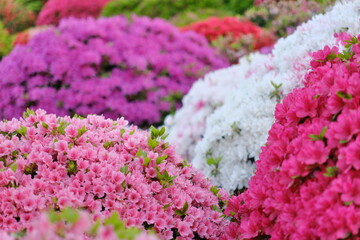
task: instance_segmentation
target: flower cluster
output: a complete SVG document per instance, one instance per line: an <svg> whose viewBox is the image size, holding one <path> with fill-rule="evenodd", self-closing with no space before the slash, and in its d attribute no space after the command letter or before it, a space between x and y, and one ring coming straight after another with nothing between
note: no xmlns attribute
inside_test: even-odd
<svg viewBox="0 0 360 240"><path fill-rule="evenodd" d="M52 24L57 25L61 19L69 17L84 18L92 16L93 17L98 17L103 7L109 0L75 0L77 1L71 0L48 0L44 6L39 14L38 18L36 22L37 25L47 25Z"/></svg>
<svg viewBox="0 0 360 240"><path fill-rule="evenodd" d="M125 116L129 121L144 126L160 122L163 114L173 111L179 104L182 96L188 91L194 81L208 71L227 66L227 61L216 54L214 49L210 48L203 37L194 33L182 33L177 29L163 20L157 19L152 20L146 17L133 17L130 22L124 17L112 17L114 18L88 19L64 19L58 28L50 28L36 35L28 44L16 47L0 64L0 118L7 118L21 116L22 111L30 106L43 108L52 113L67 115L103 114L108 117L115 118Z"/></svg>
<svg viewBox="0 0 360 240"><path fill-rule="evenodd" d="M8 54L11 50L13 46L13 36L11 36L7 29L4 28L4 26L0 20L0 59Z"/></svg>
<svg viewBox="0 0 360 240"><path fill-rule="evenodd" d="M310 68L310 60L309 51L317 51L327 45L337 44L333 33L346 30L352 34L360 34L360 27L358 23L360 2L349 2L336 4L331 11L323 15L317 15L309 22L300 26L293 34L284 39L279 39L271 55L252 54L247 58L242 58L235 74L233 68L228 69L227 84L223 84L223 78L217 79L206 77L201 84L197 82L184 99L197 99L185 103L175 116L166 120L169 124L170 134L170 141L176 143L180 154L189 157L194 166L202 170L207 176L211 176L215 183L229 190L233 190L247 186L247 183L255 168L254 161L258 159L260 148L266 142L267 134L274 120L273 114L276 104L295 87L301 85L305 74ZM217 97L216 104L210 99ZM226 75L226 68L220 74ZM193 146L187 151L189 145ZM204 85L209 87L205 90ZM192 116L190 120L187 116Z"/></svg>
<svg viewBox="0 0 360 240"><path fill-rule="evenodd" d="M306 76L305 87L292 91L275 110L276 121L270 131L266 146L262 150L255 175L249 182L249 188L245 193L231 199L226 213L234 217L237 221L232 224L228 231L231 236L239 236L246 239L264 236L279 239L357 239L360 227L360 204L359 197L360 141L358 137L360 130L360 110L359 106L360 98L360 36L351 38L345 34L341 34L346 43L345 48L341 53L337 47L327 47L312 54L311 71Z"/></svg>
<svg viewBox="0 0 360 240"><path fill-rule="evenodd" d="M60 212L56 211L51 211L45 214L41 214L29 223L29 226L24 230L14 233L9 233L0 229L0 239L5 240L36 240L41 239L64 240L114 240L126 239L129 240L158 240L156 236L147 234L138 229L133 227L129 228L119 219L119 215L115 212L110 215L112 216L94 222L88 212L74 210L70 208L67 208Z"/></svg>
<svg viewBox="0 0 360 240"><path fill-rule="evenodd" d="M267 1L258 1L256 6L250 9L245 13L245 17L249 19L260 26L265 27L278 36L281 37L287 36L287 35L292 33L296 28L298 26L309 19L314 15L324 11L325 8L328 7L331 2L334 2L334 0L325 0L321 2L320 1L312 0L287 1L285 0L275 1L271 0Z"/></svg>
<svg viewBox="0 0 360 240"><path fill-rule="evenodd" d="M0 21L2 21L6 29L11 33L15 33L23 30L35 24L36 16L34 13L26 8L18 2L13 0L0 0Z"/></svg>
<svg viewBox="0 0 360 240"><path fill-rule="evenodd" d="M155 230L162 239L172 239L178 236L182 239L189 239L195 237L210 239L218 239L229 222L221 217L221 211L228 196L226 192L211 185L210 181L175 154L175 148L163 141L166 137L165 128L157 129L152 127L150 133L138 129L134 126L129 126L123 118L113 121L102 116L90 115L86 118L78 117L57 117L42 110L27 110L22 119L0 122L0 214L0 228L6 231L13 232L26 228L41 211L49 209L63 211L66 207L86 209L92 213L93 220L108 216L114 211L118 212L120 218L126 221L126 225Z"/></svg>
<svg viewBox="0 0 360 240"><path fill-rule="evenodd" d="M245 55L254 50L273 45L274 41L273 37L263 29L251 22L246 20L241 20L236 17L226 17L222 18L214 17L210 17L209 19L193 23L181 29L185 31L192 30L206 37L211 44L216 47L230 59L230 61L236 63L241 56Z"/></svg>

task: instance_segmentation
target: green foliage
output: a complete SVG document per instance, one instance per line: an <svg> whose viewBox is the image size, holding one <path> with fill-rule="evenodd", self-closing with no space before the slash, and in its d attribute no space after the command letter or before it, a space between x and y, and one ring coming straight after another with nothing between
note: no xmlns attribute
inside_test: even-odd
<svg viewBox="0 0 360 240"><path fill-rule="evenodd" d="M325 127L323 127L319 135L314 134L310 134L309 137L311 140L315 141L319 140L323 141L325 136L325 134L328 128L326 125Z"/></svg>
<svg viewBox="0 0 360 240"><path fill-rule="evenodd" d="M67 173L70 177L70 175L74 175L78 172L77 163L75 160L69 160L67 164Z"/></svg>
<svg viewBox="0 0 360 240"><path fill-rule="evenodd" d="M185 202L182 209L180 211L179 209L175 210L175 213L180 216L183 217L186 215L186 211L187 211L189 206L188 202Z"/></svg>
<svg viewBox="0 0 360 240"><path fill-rule="evenodd" d="M211 172L212 177L213 176L217 176L219 172L219 163L221 162L222 158L222 157L215 158L213 157L208 157L206 160L208 165L210 166L214 166L214 168Z"/></svg>
<svg viewBox="0 0 360 240"><path fill-rule="evenodd" d="M231 16L234 14L231 10L223 8L216 9L214 8L208 8L204 9L200 9L191 11L187 11L181 12L170 18L170 22L175 25L181 27L188 25L195 22L207 19L210 17L220 17Z"/></svg>
<svg viewBox="0 0 360 240"><path fill-rule="evenodd" d="M80 137L89 130L86 129L86 126L81 127L83 128L78 129L78 137Z"/></svg>
<svg viewBox="0 0 360 240"><path fill-rule="evenodd" d="M35 115L35 112L32 110L28 108L27 109L23 114L23 118L25 119L32 115Z"/></svg>
<svg viewBox="0 0 360 240"><path fill-rule="evenodd" d="M106 5L102 11L102 15L107 17L121 14L128 15L128 16L132 14L143 15L151 17L159 17L169 19L179 13L190 11L195 11L199 9L211 8L218 9L225 8L223 0L175 0L177 1L171 0L113 0Z"/></svg>
<svg viewBox="0 0 360 240"><path fill-rule="evenodd" d="M13 47L14 36L13 38L12 34L11 36L7 29L5 29L4 25L0 20L0 59L8 54L9 54Z"/></svg>
<svg viewBox="0 0 360 240"><path fill-rule="evenodd" d="M39 13L43 6L46 2L48 0L16 0L16 2L17 2L23 6L24 6L28 9L36 13Z"/></svg>
<svg viewBox="0 0 360 240"><path fill-rule="evenodd" d="M241 14L243 13L249 8L253 5L254 1L255 0L228 0L228 4L230 8L231 9L235 12L239 14Z"/></svg>
<svg viewBox="0 0 360 240"><path fill-rule="evenodd" d="M30 27L34 26L36 18L36 15L32 11L27 8L20 2L13 0L0 0L0 20L4 25L4 26L9 32L13 34L19 32L20 32Z"/></svg>
<svg viewBox="0 0 360 240"><path fill-rule="evenodd" d="M20 127L20 128L15 131L22 136L25 136L27 132L27 128L23 126Z"/></svg>
<svg viewBox="0 0 360 240"><path fill-rule="evenodd" d="M173 185L173 180L178 176L173 176L169 175L169 174L166 170L161 173L158 167L156 167L157 174L157 178L158 178L161 185L165 188L169 187Z"/></svg>
<svg viewBox="0 0 360 240"><path fill-rule="evenodd" d="M277 84L271 81L271 84L274 88L275 89L271 92L270 97L271 99L275 97L278 103L281 101L282 95L282 94L281 90L282 84L283 83Z"/></svg>
<svg viewBox="0 0 360 240"><path fill-rule="evenodd" d="M327 177L333 177L337 174L338 168L335 166L331 167L327 167L326 170L326 171L323 175Z"/></svg>

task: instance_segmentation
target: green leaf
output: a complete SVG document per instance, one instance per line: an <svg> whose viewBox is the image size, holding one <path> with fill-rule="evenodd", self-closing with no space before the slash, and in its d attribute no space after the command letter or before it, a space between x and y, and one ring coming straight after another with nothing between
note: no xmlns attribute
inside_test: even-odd
<svg viewBox="0 0 360 240"><path fill-rule="evenodd" d="M236 133L239 135L241 135L241 130L242 132L241 128L238 127L236 122L235 122L231 125L231 129Z"/></svg>
<svg viewBox="0 0 360 240"><path fill-rule="evenodd" d="M342 91L338 91L336 94L338 97L343 98L347 100L348 100L352 99L352 95Z"/></svg>
<svg viewBox="0 0 360 240"><path fill-rule="evenodd" d="M23 118L25 119L29 117L31 115L35 115L35 112L32 110L28 108L27 109L23 114Z"/></svg>
<svg viewBox="0 0 360 240"><path fill-rule="evenodd" d="M323 139L324 139L326 132L328 129L328 127L326 126L324 127L323 127L319 135L320 138Z"/></svg>
<svg viewBox="0 0 360 240"><path fill-rule="evenodd" d="M125 180L121 183L121 185L123 188L124 189L125 189L127 188L127 184Z"/></svg>
<svg viewBox="0 0 360 240"><path fill-rule="evenodd" d="M110 147L114 147L115 143L116 142L110 141L108 141L104 143L103 146L105 149L109 149Z"/></svg>
<svg viewBox="0 0 360 240"><path fill-rule="evenodd" d="M220 189L215 186L212 186L210 189L211 193L212 192L216 197L217 195L220 190Z"/></svg>
<svg viewBox="0 0 360 240"><path fill-rule="evenodd" d="M97 220L92 226L89 233L92 237L93 236L97 235L98 229L100 228L101 224L100 220Z"/></svg>
<svg viewBox="0 0 360 240"><path fill-rule="evenodd" d="M120 129L120 134L121 138L126 131L125 129Z"/></svg>
<svg viewBox="0 0 360 240"><path fill-rule="evenodd" d="M340 140L339 142L340 144L344 144L348 142L348 140Z"/></svg>
<svg viewBox="0 0 360 240"><path fill-rule="evenodd" d="M41 124L43 128L48 129L49 128L48 124L47 124L44 122L41 123Z"/></svg>
<svg viewBox="0 0 360 240"><path fill-rule="evenodd" d="M67 174L69 175L76 174L78 171L77 166L77 162L74 160L69 160L67 164Z"/></svg>
<svg viewBox="0 0 360 240"><path fill-rule="evenodd" d="M133 135L134 134L136 130L132 130L129 134L129 135Z"/></svg>
<svg viewBox="0 0 360 240"><path fill-rule="evenodd" d="M23 126L21 126L20 129L17 129L16 132L21 135L24 136L25 136L27 132L27 128Z"/></svg>
<svg viewBox="0 0 360 240"><path fill-rule="evenodd" d="M284 83L277 84L272 81L271 80L271 84L276 90L280 89L283 84Z"/></svg>
<svg viewBox="0 0 360 240"><path fill-rule="evenodd" d="M343 202L345 206L351 206L349 205L353 204L353 201L349 201L347 202Z"/></svg>
<svg viewBox="0 0 360 240"><path fill-rule="evenodd" d="M112 225L115 231L120 230L124 230L125 228L125 224L121 221L120 220L119 213L116 211L114 211L109 218L107 218L104 222L104 224L105 226Z"/></svg>
<svg viewBox="0 0 360 240"><path fill-rule="evenodd" d="M321 129L323 130L321 130L319 135L314 134L310 134L309 137L310 139L314 141L319 140L324 140L325 135L328 128L327 126L326 126Z"/></svg>
<svg viewBox="0 0 360 240"><path fill-rule="evenodd" d="M207 158L207 164L209 165L213 165L217 166L220 162L221 161L221 157L216 158L210 157L211 158Z"/></svg>
<svg viewBox="0 0 360 240"><path fill-rule="evenodd" d="M61 214L64 220L68 222L73 224L77 222L79 220L80 216L78 212L70 208L65 208L62 212Z"/></svg>
<svg viewBox="0 0 360 240"><path fill-rule="evenodd" d="M163 150L164 150L170 147L170 144L166 142L167 143L162 144L162 146L161 146Z"/></svg>
<svg viewBox="0 0 360 240"><path fill-rule="evenodd" d="M164 211L165 210L172 204L170 203L165 205L163 207Z"/></svg>
<svg viewBox="0 0 360 240"><path fill-rule="evenodd" d="M186 213L187 209L188 211L189 206L188 202L185 202L183 207L182 210L183 213Z"/></svg>
<svg viewBox="0 0 360 240"><path fill-rule="evenodd" d="M148 141L148 146L153 149L155 149L159 144L159 142L155 139L149 138Z"/></svg>
<svg viewBox="0 0 360 240"><path fill-rule="evenodd" d="M159 138L163 139L161 140L166 140L166 139L169 135L170 134L165 134Z"/></svg>
<svg viewBox="0 0 360 240"><path fill-rule="evenodd" d="M16 171L18 168L18 164L14 163L16 164L11 165L11 167L10 167L13 172L17 172Z"/></svg>
<svg viewBox="0 0 360 240"><path fill-rule="evenodd" d="M333 177L337 174L338 168L335 166L331 167L326 167L326 171L323 175L327 177Z"/></svg>
<svg viewBox="0 0 360 240"><path fill-rule="evenodd" d="M159 131L153 126L150 127L151 138L156 139L159 135Z"/></svg>
<svg viewBox="0 0 360 240"><path fill-rule="evenodd" d="M137 153L136 154L137 157L147 157L147 153L143 151L143 150L139 148Z"/></svg>
<svg viewBox="0 0 360 240"><path fill-rule="evenodd" d="M82 119L86 119L84 117L77 114L74 114L73 118Z"/></svg>
<svg viewBox="0 0 360 240"><path fill-rule="evenodd" d="M81 127L83 128L78 129L78 137L80 137L89 130L86 129L86 126Z"/></svg>
<svg viewBox="0 0 360 240"><path fill-rule="evenodd" d="M143 164L144 166L148 166L151 161L151 159L147 157L144 157L144 161Z"/></svg>
<svg viewBox="0 0 360 240"><path fill-rule="evenodd" d="M160 157L159 156L156 160L156 164L161 164L163 160L167 159L168 157L169 156L165 154L164 156Z"/></svg>
<svg viewBox="0 0 360 240"><path fill-rule="evenodd" d="M58 213L60 212L50 211L49 210L48 215L49 220L51 223L60 222L62 220L62 216Z"/></svg>
<svg viewBox="0 0 360 240"><path fill-rule="evenodd" d="M185 167L191 166L190 165L186 159L184 159L182 165L183 169Z"/></svg>
<svg viewBox="0 0 360 240"><path fill-rule="evenodd" d="M328 54L326 57L326 61L332 61L337 58L337 55L336 54L332 52L333 53Z"/></svg>
<svg viewBox="0 0 360 240"><path fill-rule="evenodd" d="M314 141L321 140L321 138L319 138L319 136L315 134L311 134L310 133L309 138Z"/></svg>
<svg viewBox="0 0 360 240"><path fill-rule="evenodd" d="M174 213L180 216L183 216L183 214L181 210L176 209L174 212L176 212Z"/></svg>
<svg viewBox="0 0 360 240"><path fill-rule="evenodd" d="M126 175L128 172L128 165L126 165L120 168L120 172L124 173Z"/></svg>
<svg viewBox="0 0 360 240"><path fill-rule="evenodd" d="M161 127L160 131L159 132L159 136L162 136L165 132L166 131L165 127Z"/></svg>
<svg viewBox="0 0 360 240"><path fill-rule="evenodd" d="M68 126L71 124L65 121L61 121L59 124L59 126L55 129L53 130L53 134L54 134L58 133L63 135L65 134L65 130L67 127Z"/></svg>

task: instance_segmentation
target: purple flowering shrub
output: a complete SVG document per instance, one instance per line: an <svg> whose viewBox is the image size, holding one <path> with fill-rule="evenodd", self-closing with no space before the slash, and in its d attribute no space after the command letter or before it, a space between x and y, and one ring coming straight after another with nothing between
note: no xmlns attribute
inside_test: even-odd
<svg viewBox="0 0 360 240"><path fill-rule="evenodd" d="M89 115L85 118L79 117L58 117L41 109L34 111L28 110L24 113L23 118L0 122L0 229L10 232L15 232L30 226L32 221L44 210L64 211L67 207L84 209L90 212L94 220L110 216L115 210L127 226L153 230L163 239L171 239L182 236L177 239L219 239L229 222L221 216L223 207L228 198L226 191L217 188L201 173L181 159L175 152L175 148L165 141L165 128L157 129L152 127L150 132L138 130L136 126L128 126L123 117L114 121L101 116Z"/></svg>
<svg viewBox="0 0 360 240"><path fill-rule="evenodd" d="M62 116L76 113L80 115L95 114L103 114L107 117L115 118L123 116L133 123L143 126L160 123L164 115L179 106L182 95L187 93L193 82L208 72L228 65L227 61L216 54L214 49L210 48L203 37L194 33L182 33L177 29L163 20L157 19L152 20L146 17L134 17L129 21L124 17L114 17L97 19L66 19L61 22L58 28L54 27L37 35L24 46L17 46L8 57L4 58L0 65L0 117L5 118L19 117L27 107L35 108L40 107L48 111Z"/></svg>

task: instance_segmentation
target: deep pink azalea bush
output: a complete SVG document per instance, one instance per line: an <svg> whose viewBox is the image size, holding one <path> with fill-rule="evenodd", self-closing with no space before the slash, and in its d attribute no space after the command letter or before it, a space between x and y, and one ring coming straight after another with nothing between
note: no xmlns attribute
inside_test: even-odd
<svg viewBox="0 0 360 240"><path fill-rule="evenodd" d="M62 240L118 240L122 239L131 240L157 240L158 238L154 235L145 233L135 227L127 228L124 223L119 218L119 216L115 211L111 216L95 222L91 219L91 215L85 211L77 211L67 207L64 211L60 212L51 211L40 215L30 222L26 229L16 233L9 233L0 229L0 240L37 240L41 239Z"/></svg>
<svg viewBox="0 0 360 240"><path fill-rule="evenodd" d="M110 0L48 0L45 4L39 14L36 24L39 25L47 25L52 24L57 25L61 19L69 17L83 18L90 17L98 17L102 9Z"/></svg>
<svg viewBox="0 0 360 240"><path fill-rule="evenodd" d="M45 210L62 211L68 207L85 209L91 212L93 220L101 219L116 211L129 227L133 226L153 230L163 239L189 239L198 237L206 239L219 239L228 223L222 216L221 211L228 196L226 192L211 185L210 181L175 154L174 147L165 142L165 128L159 129L152 128L150 133L138 129L134 126L128 126L123 117L114 121L101 116L89 115L84 119L80 117L57 117L53 114L48 114L43 110L27 110L23 118L0 122L0 229L10 232L21 230L31 225L32 220Z"/></svg>
<svg viewBox="0 0 360 240"><path fill-rule="evenodd" d="M143 126L161 122L163 115L175 109L180 103L182 94L186 94L193 82L207 72L228 65L227 61L216 54L214 49L210 48L203 37L194 33L182 33L177 29L163 20L157 19L152 20L146 17L133 17L130 22L124 17L115 17L99 19L65 19L58 28L51 28L34 36L26 45L16 47L8 57L4 58L0 65L0 118L19 117L26 107L41 107L49 112L61 115L72 115L76 113L80 115L93 114L103 114L107 117L115 118L123 116L132 122Z"/></svg>
<svg viewBox="0 0 360 240"><path fill-rule="evenodd" d="M242 194L231 199L225 213L233 217L234 222L229 226L228 233L230 238L251 239L359 239L360 219L360 117L360 37L351 37L340 34L341 39L346 40L345 50L341 51L336 47L327 47L312 54L311 71L306 75L305 87L296 89L285 98L283 102L276 107L276 121L269 133L269 137L266 145L262 150L255 175L250 181L248 190Z"/></svg>

